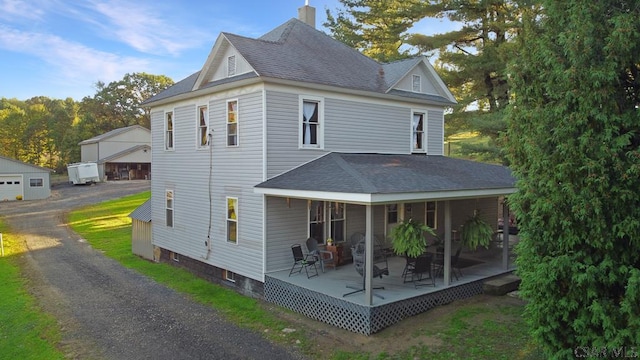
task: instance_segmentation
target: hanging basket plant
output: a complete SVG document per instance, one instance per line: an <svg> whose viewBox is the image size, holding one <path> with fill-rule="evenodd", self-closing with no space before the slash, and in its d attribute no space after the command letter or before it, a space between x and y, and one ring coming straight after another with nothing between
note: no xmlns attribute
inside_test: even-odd
<svg viewBox="0 0 640 360"><path fill-rule="evenodd" d="M405 255L409 257L417 257L425 252L427 244L425 232L435 236L435 232L430 227L412 219L407 220L409 221L404 221L399 224L390 232L393 240L393 249L396 254L401 255Z"/></svg>
<svg viewBox="0 0 640 360"><path fill-rule="evenodd" d="M480 218L478 210L475 210L473 216L468 219L464 224L462 230L462 241L465 246L471 250L474 250L481 246L485 248L489 248L493 234L493 230L487 222Z"/></svg>

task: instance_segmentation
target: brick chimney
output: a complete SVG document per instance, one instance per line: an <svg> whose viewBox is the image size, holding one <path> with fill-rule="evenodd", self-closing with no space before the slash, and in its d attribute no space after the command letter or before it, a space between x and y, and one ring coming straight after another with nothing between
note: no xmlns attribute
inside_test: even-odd
<svg viewBox="0 0 640 360"><path fill-rule="evenodd" d="M306 0L304 6L299 8L298 11L298 19L303 22L315 28L315 24L316 10L314 7L309 6L309 0Z"/></svg>

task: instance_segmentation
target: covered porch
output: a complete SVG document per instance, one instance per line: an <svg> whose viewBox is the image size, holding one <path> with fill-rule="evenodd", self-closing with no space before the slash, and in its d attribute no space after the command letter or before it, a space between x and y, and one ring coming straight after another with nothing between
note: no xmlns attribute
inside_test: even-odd
<svg viewBox="0 0 640 360"><path fill-rule="evenodd" d="M492 226L497 230L498 206L505 215L509 213L506 203L497 200L514 192L515 181L506 167L438 156L331 153L258 185L254 190L265 195L267 211L264 291L265 299L313 318L348 330L369 335L408 317L428 310L436 306L482 293L483 280L514 271L512 246L517 238L506 234L497 238L487 251L466 250L457 240L463 219L472 215L480 203L486 208L491 208ZM439 275L434 286L416 286L411 282L404 282L402 275L406 260L401 256L388 257L388 276L374 278L374 250L381 236L389 245L391 203L395 205L399 222L409 216L425 223L432 221L443 242ZM304 244L306 238L320 232L319 247L326 245L324 236L335 236L335 223L341 234L343 246L348 251L352 247L347 234L360 231L364 237L364 270L362 275L349 263L308 279L305 273L288 276L293 260L290 246L295 243ZM462 248L463 277L456 278L452 268L452 256L458 248ZM344 297L350 290L346 286L364 290ZM318 226L318 208L323 218Z"/></svg>

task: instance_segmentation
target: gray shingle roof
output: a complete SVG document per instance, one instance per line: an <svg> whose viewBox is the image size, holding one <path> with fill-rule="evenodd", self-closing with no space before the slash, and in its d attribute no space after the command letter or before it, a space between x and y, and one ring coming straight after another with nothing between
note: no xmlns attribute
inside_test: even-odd
<svg viewBox="0 0 640 360"><path fill-rule="evenodd" d="M468 190L502 189L515 187L515 179L507 167L441 156L381 154L362 154L331 153L257 185L256 188L262 188L370 194L386 194L420 192L436 192Z"/></svg>
<svg viewBox="0 0 640 360"><path fill-rule="evenodd" d="M255 39L228 33L221 33L238 51L256 72L204 84L201 88L208 88L221 84L240 80L248 77L260 77L287 80L313 84L333 86L348 89L367 91L383 94L415 65L425 58L419 57L386 64L381 64L297 19L293 18L259 38ZM201 72L199 71L164 91L147 100L142 105L191 92ZM413 95L407 97L424 100L443 105L451 105L455 103L445 97L435 96L420 97ZM395 92L393 95L406 97L410 92Z"/></svg>
<svg viewBox="0 0 640 360"><path fill-rule="evenodd" d="M151 200L149 199L146 201L134 210L129 216L133 219L134 219L146 222L151 222L152 220L151 204Z"/></svg>
<svg viewBox="0 0 640 360"><path fill-rule="evenodd" d="M116 135L127 132L136 128L140 128L146 130L150 132L149 130L139 125L133 125L131 126L115 129L105 133L80 142L79 145L84 145L94 143L105 140Z"/></svg>
<svg viewBox="0 0 640 360"><path fill-rule="evenodd" d="M98 164L109 162L135 152L139 150L143 150L145 149L150 152L151 148L149 145L137 145L132 147L111 155L107 157L103 158L98 161Z"/></svg>

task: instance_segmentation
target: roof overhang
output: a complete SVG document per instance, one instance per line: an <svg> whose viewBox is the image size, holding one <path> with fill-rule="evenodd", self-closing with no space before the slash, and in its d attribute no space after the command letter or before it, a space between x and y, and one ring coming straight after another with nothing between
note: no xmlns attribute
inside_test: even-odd
<svg viewBox="0 0 640 360"><path fill-rule="evenodd" d="M259 188L255 187L253 192L269 196L295 198L317 200L334 201L365 205L371 205L404 202L447 200L456 200L476 198L481 198L510 195L516 192L516 188L476 189L430 192L415 192L399 193L377 194L355 193L311 191L270 188Z"/></svg>

